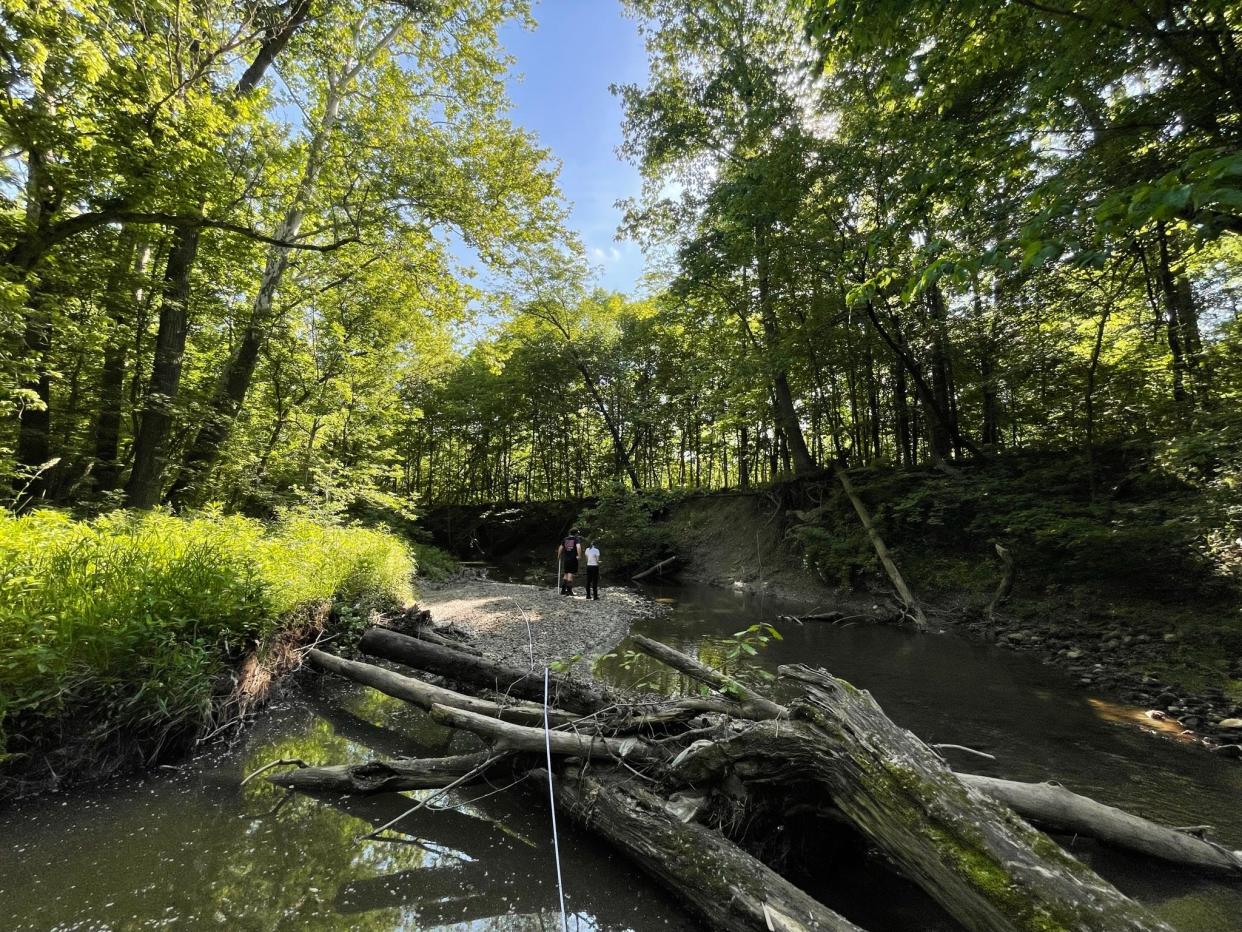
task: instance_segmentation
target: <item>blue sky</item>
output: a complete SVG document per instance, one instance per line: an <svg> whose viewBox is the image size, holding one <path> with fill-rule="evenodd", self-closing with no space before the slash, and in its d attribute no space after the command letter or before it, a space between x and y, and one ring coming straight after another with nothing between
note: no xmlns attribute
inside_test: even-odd
<svg viewBox="0 0 1242 932"><path fill-rule="evenodd" d="M535 133L563 164L559 181L572 209L570 224L583 240L592 264L599 270L598 283L611 290L634 293L643 269L643 257L636 243L614 241L620 213L613 204L621 198L637 195L641 186L637 170L619 159L614 151L621 141L621 103L608 90L610 83L645 83L647 75L646 55L634 21L624 17L617 0L543 0L534 5L533 14L539 25L533 32L511 24L502 31L503 44L516 60L509 81L514 121Z"/></svg>

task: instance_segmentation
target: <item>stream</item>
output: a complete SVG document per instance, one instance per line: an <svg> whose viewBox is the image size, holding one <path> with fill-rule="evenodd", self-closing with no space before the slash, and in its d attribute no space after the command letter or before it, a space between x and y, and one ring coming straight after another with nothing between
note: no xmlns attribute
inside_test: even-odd
<svg viewBox="0 0 1242 932"><path fill-rule="evenodd" d="M69 793L47 795L0 812L0 930L242 929L477 930L553 930L559 927L558 894L545 787L475 786L456 791L399 823L399 841L357 840L413 805L404 795L336 800L287 795L259 779L242 789L241 776L278 757L339 764L373 756L440 755L476 749L475 738L448 731L402 703L361 687L324 678L270 708L235 746L208 750L182 765ZM947 635L918 635L888 626L776 623L782 636L749 661L771 672L784 662L820 665L873 693L890 717L928 741L965 745L995 755L995 762L953 750L944 753L958 769L1024 780L1056 780L1080 792L1172 825L1212 824L1218 841L1242 849L1242 768L1187 744L1143 733L1158 726L1137 709L1103 701L1031 657ZM694 930L675 900L603 844L561 822L559 840L569 930ZM1182 932L1242 930L1242 883L1219 882L1077 840L1071 850ZM873 932L958 928L920 891L845 849L835 857L818 849L814 871L799 883ZM797 608L739 593L689 585L648 588L671 612L634 629L712 660L727 654L733 632ZM626 644L595 663L596 673L621 684L647 683L673 692L687 687L679 675L626 653Z"/></svg>

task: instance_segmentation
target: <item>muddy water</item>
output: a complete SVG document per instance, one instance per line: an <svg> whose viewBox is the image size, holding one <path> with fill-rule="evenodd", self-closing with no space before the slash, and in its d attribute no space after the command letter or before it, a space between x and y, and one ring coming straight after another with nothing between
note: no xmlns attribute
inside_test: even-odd
<svg viewBox="0 0 1242 932"><path fill-rule="evenodd" d="M399 823L400 842L357 841L358 836L398 815L413 803L402 795L347 801L282 795L260 780L240 789L240 776L277 757L339 763L379 755L457 753L474 747L401 704L363 689L328 683L274 709L234 749L207 753L181 767L0 811L0 930L206 929L553 930L559 919L546 801L537 788L472 788L446 798L444 811L422 811ZM770 644L756 659L767 670L788 662L818 663L874 693L891 717L930 741L970 745L998 758L954 757L960 768L1023 779L1050 779L1176 825L1213 823L1222 842L1242 848L1242 768L1138 730L1135 710L1094 702L1057 672L1021 656L939 635L919 637L884 627L779 624L783 640ZM570 930L680 930L692 928L675 903L607 849L561 824L561 851ZM847 849L815 846L804 885L873 931L953 929L934 904ZM1242 886L1211 882L1150 862L1121 857L1079 840L1073 851L1185 932L1242 929ZM717 660L729 647L728 635L761 618L773 618L786 608L709 588L652 589L672 605L672 613L637 629ZM596 670L623 683L650 680L675 691L681 682L624 653L600 660Z"/></svg>

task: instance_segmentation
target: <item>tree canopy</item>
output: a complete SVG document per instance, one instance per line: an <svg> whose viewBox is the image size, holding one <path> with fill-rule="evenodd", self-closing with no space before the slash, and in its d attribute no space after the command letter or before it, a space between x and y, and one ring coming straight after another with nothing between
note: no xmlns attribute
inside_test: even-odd
<svg viewBox="0 0 1242 932"><path fill-rule="evenodd" d="M1225 0L1099 5L1071 0L807 0L625 0L648 45L649 79L614 89L625 109L623 156L641 169L644 193L625 204L624 233L644 245L652 271L642 297L598 291L567 221L551 154L510 118L499 26L531 15L518 0L210 2L189 13L178 3L37 4L7 0L1 35L6 96L0 103L0 244L5 268L0 293L0 462L20 505L40 498L101 506L208 503L267 510L300 495L385 494L405 502L575 497L610 488L735 487L840 465L941 466L1027 448L1096 454L1103 446L1234 435L1242 384L1238 288L1242 266L1242 5ZM485 284L462 265L467 251L489 272Z"/></svg>

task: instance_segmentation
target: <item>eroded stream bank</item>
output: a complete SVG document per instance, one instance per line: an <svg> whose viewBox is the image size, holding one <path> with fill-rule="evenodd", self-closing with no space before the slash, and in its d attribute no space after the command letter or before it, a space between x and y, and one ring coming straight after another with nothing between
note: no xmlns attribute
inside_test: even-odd
<svg viewBox="0 0 1242 932"><path fill-rule="evenodd" d="M165 771L62 798L51 796L0 816L0 926L15 929L189 928L553 929L555 894L546 809L538 795L467 790L453 799L457 811L420 813L401 825L411 844L354 843L353 838L410 805L399 797L338 801L295 796L273 813L281 796L259 781L239 790L240 775L278 756L328 763L415 752L440 754L468 750L465 743L414 711L369 691L322 681L266 717L237 750L203 756L178 771ZM1018 655L950 636L915 636L894 628L788 624L757 660L767 670L792 661L820 664L874 693L891 717L931 742L962 743L996 755L997 762L955 757L958 768L1028 780L1055 778L1090 795L1174 825L1212 823L1221 842L1242 848L1242 770L1190 747L1153 739L1137 730L1141 711L1093 700L1062 674ZM623 860L566 827L562 842L572 929L688 929L679 909ZM1073 849L1125 892L1148 904L1177 928L1194 932L1233 929L1242 910L1242 889L1080 843ZM819 885L811 891L871 930L953 928L933 906L905 885L886 883L855 852L817 853ZM697 586L651 590L670 607L666 617L640 622L635 629L706 656L725 650L730 634L761 618L773 619L787 609L779 603ZM596 668L610 679L631 683L657 674L673 689L677 676L629 659L623 645Z"/></svg>

